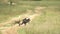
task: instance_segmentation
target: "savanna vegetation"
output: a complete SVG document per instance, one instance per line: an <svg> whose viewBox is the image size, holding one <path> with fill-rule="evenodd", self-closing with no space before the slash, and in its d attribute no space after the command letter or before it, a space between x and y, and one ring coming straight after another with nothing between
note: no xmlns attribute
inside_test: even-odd
<svg viewBox="0 0 60 34"><path fill-rule="evenodd" d="M46 8L38 12L41 12L42 14L36 17L34 17L36 18L31 21L33 22L31 22L27 25L21 28L17 31L19 34L60 34L60 6L59 8L60 4L60 1L55 0L57 1L53 0L55 1L47 1L43 0L39 1L22 1L16 0L18 1L12 1L16 4L14 5L9 5L8 2L3 2L5 1L0 0L0 23L3 23L8 20L12 18L13 17L15 17L19 15L23 15L22 14L27 12L27 10L32 10L34 14L35 11L34 11L36 7L46 7Z"/></svg>

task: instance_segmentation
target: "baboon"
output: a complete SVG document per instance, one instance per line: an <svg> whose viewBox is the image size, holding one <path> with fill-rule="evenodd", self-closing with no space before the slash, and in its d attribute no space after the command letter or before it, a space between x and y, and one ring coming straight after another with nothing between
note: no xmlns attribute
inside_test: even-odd
<svg viewBox="0 0 60 34"><path fill-rule="evenodd" d="M15 23L16 25L16 23L19 24L20 27L20 20L16 20Z"/></svg>
<svg viewBox="0 0 60 34"><path fill-rule="evenodd" d="M26 23L29 23L30 19L31 18L24 18L22 21L21 26L22 24L26 25Z"/></svg>

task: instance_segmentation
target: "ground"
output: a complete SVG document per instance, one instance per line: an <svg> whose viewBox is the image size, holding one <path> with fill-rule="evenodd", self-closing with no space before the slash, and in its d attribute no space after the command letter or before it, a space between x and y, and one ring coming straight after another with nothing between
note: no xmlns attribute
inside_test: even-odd
<svg viewBox="0 0 60 34"><path fill-rule="evenodd" d="M6 5L5 6L3 5L3 6L2 5L0 10L1 12L0 13L1 16L0 16L0 21L1 23L0 23L0 32L1 34L60 34L60 7L59 7L60 5L59 4L60 4L60 2L59 1L54 1L52 2L52 1L48 2L47 1L37 1L37 2L36 1L32 1L32 2L29 1L29 2L23 1L23 2L22 1L17 3L17 2L15 6L8 6ZM25 26L22 25L21 26L18 26L18 24L14 24L14 20L17 20L20 19L22 21L23 18L28 17L31 19L30 23ZM10 8L8 9L8 8ZM5 11L3 12L3 11ZM29 2L30 2L30 3ZM44 2L44 3L43 3ZM10 9L10 10L9 9ZM10 12L11 11L11 12Z"/></svg>

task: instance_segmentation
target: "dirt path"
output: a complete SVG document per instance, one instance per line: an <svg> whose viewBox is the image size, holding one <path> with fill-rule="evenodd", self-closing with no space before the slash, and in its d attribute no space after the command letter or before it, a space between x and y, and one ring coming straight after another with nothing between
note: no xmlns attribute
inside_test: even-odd
<svg viewBox="0 0 60 34"><path fill-rule="evenodd" d="M9 27L3 30L2 29L2 34L18 34L17 31L20 27L19 27L17 23L16 25ZM34 17L38 15L39 14L35 14L33 15L28 15L31 20L32 21Z"/></svg>
<svg viewBox="0 0 60 34"><path fill-rule="evenodd" d="M19 17L12 18L11 20L6 22L7 23L2 23L2 26L0 23L1 28L3 25L7 25L6 24L14 22L14 20L17 20L22 19L26 17L28 17L32 20L31 21L37 16L39 16L38 12L39 13L38 11L41 9L39 7L37 11L37 8L36 11L35 9L36 13L31 15L27 13L28 14L19 15ZM16 25L15 25L8 27L7 27L2 30L1 29L2 34L18 34L17 31L17 30L21 28L22 26L19 27L17 23Z"/></svg>

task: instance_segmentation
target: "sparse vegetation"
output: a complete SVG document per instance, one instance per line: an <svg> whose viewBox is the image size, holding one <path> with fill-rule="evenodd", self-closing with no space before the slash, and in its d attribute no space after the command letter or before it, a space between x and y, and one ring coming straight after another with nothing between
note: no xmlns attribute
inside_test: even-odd
<svg viewBox="0 0 60 34"><path fill-rule="evenodd" d="M22 14L27 12L27 10L32 10L34 13L35 7L46 7L46 8L38 12L41 12L42 14L36 17L35 16L35 20L34 18L33 21L29 23L30 24L23 27L17 31L19 34L60 34L60 6L59 8L60 4L60 1L19 1L15 3L17 4L12 6L11 6L5 3L2 3L1 1L0 6L0 23L3 23L8 20L12 18L13 17L15 17L19 15L23 15ZM9 27L11 25L7 26L9 25L6 26Z"/></svg>

